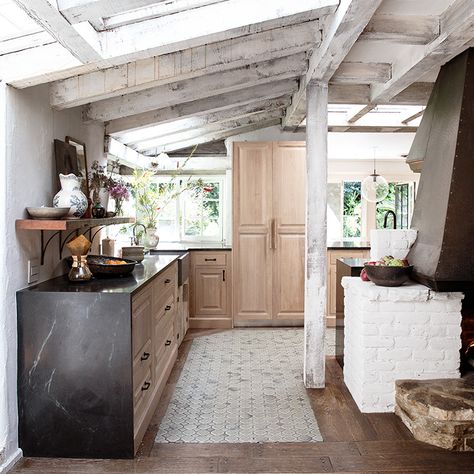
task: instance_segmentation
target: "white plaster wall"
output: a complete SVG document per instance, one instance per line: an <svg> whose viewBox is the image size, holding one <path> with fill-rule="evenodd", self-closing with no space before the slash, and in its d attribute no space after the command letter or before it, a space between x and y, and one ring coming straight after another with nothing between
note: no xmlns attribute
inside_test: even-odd
<svg viewBox="0 0 474 474"><path fill-rule="evenodd" d="M59 112L50 109L48 87L44 86L21 90L3 86L5 91L6 107L5 140L0 139L2 158L1 209L3 235L0 241L0 257L2 266L0 296L3 302L1 315L0 340L1 361L0 370L1 391L0 396L0 449L4 449L0 464L0 470L18 453L16 381L17 347L15 292L27 285L27 260L40 256L40 232L15 230L15 220L26 216L25 206L50 205L55 192L55 165L53 149L53 138L64 139L67 134L86 142L89 165L94 159L103 160L103 142L104 130L101 124L83 125L81 119L81 111L77 108ZM64 272L57 253L57 242L53 241L46 255L45 265L41 267L40 280L45 280Z"/></svg>

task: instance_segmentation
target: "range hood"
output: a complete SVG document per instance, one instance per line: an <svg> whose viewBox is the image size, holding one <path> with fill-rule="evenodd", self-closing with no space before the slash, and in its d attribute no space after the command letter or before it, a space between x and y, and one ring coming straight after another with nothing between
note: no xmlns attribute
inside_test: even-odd
<svg viewBox="0 0 474 474"><path fill-rule="evenodd" d="M407 257L414 266L414 279L437 291L465 291L474 289L474 48L470 48L442 67L431 95L421 123L408 156L407 162L423 162L419 188L415 204L411 228L418 230L418 237Z"/></svg>

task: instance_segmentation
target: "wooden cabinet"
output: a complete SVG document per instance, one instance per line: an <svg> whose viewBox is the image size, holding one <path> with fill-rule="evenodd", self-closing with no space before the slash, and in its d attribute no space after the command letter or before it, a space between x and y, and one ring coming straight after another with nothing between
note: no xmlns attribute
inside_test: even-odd
<svg viewBox="0 0 474 474"><path fill-rule="evenodd" d="M231 302L232 290L231 251L219 251L210 252L204 251L197 251L191 252L191 279L190 284L192 301L190 319L190 327L199 328L232 328Z"/></svg>
<svg viewBox="0 0 474 474"><path fill-rule="evenodd" d="M233 163L234 184L233 188L234 230L233 246L234 288L234 324L241 325L261 324L278 325L303 323L304 301L305 212L306 175L305 168L305 148L302 142L274 143L244 142L234 144Z"/></svg>
<svg viewBox="0 0 474 474"><path fill-rule="evenodd" d="M137 450L156 408L165 385L176 359L178 345L174 328L177 311L177 264L175 263L159 275L147 286L132 298L132 346L134 350L133 375L134 399L134 449Z"/></svg>
<svg viewBox="0 0 474 474"><path fill-rule="evenodd" d="M333 327L336 325L337 307L337 285L340 283L337 281L336 270L336 263L338 258L369 258L370 250L366 249L354 249L349 248L345 249L332 249L328 250L328 259L327 263L328 273L328 281L327 285L328 289L327 302L327 326Z"/></svg>

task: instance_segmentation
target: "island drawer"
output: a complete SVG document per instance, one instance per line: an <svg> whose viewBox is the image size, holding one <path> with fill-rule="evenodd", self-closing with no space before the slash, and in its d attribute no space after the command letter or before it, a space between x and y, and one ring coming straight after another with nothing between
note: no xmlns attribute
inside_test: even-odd
<svg viewBox="0 0 474 474"><path fill-rule="evenodd" d="M152 342L150 338L138 353L134 360L133 365L133 381L134 391L137 389L139 384L143 382L143 380L146 375L148 370L150 370L150 366L152 361Z"/></svg>
<svg viewBox="0 0 474 474"><path fill-rule="evenodd" d="M205 266L225 266L227 263L227 252L203 252L199 251L193 253L193 261L194 265Z"/></svg>
<svg viewBox="0 0 474 474"><path fill-rule="evenodd" d="M152 296L151 288L148 287L132 298L132 337L133 357L135 358L146 343L151 334Z"/></svg>

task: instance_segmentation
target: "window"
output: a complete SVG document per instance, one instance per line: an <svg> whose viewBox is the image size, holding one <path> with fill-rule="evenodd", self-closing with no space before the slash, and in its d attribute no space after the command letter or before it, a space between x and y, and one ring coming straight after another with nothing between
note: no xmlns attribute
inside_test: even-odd
<svg viewBox="0 0 474 474"><path fill-rule="evenodd" d="M181 232L182 240L188 240L219 241L223 240L222 209L222 201L221 197L222 193L223 182L220 178L202 179L204 185L202 189L186 191L180 196L181 206L181 216L182 228Z"/></svg>
<svg viewBox="0 0 474 474"><path fill-rule="evenodd" d="M343 183L343 230L342 235L344 240L358 239L361 237L362 229L362 206L361 185L361 181L347 181Z"/></svg>
<svg viewBox="0 0 474 474"><path fill-rule="evenodd" d="M395 212L395 201L396 187L396 183L390 182L389 185L389 192L385 199L376 203L376 229L383 229L385 216L388 211L392 211ZM392 228L392 219L387 221L388 227ZM397 227L399 227L398 222L397 223Z"/></svg>

